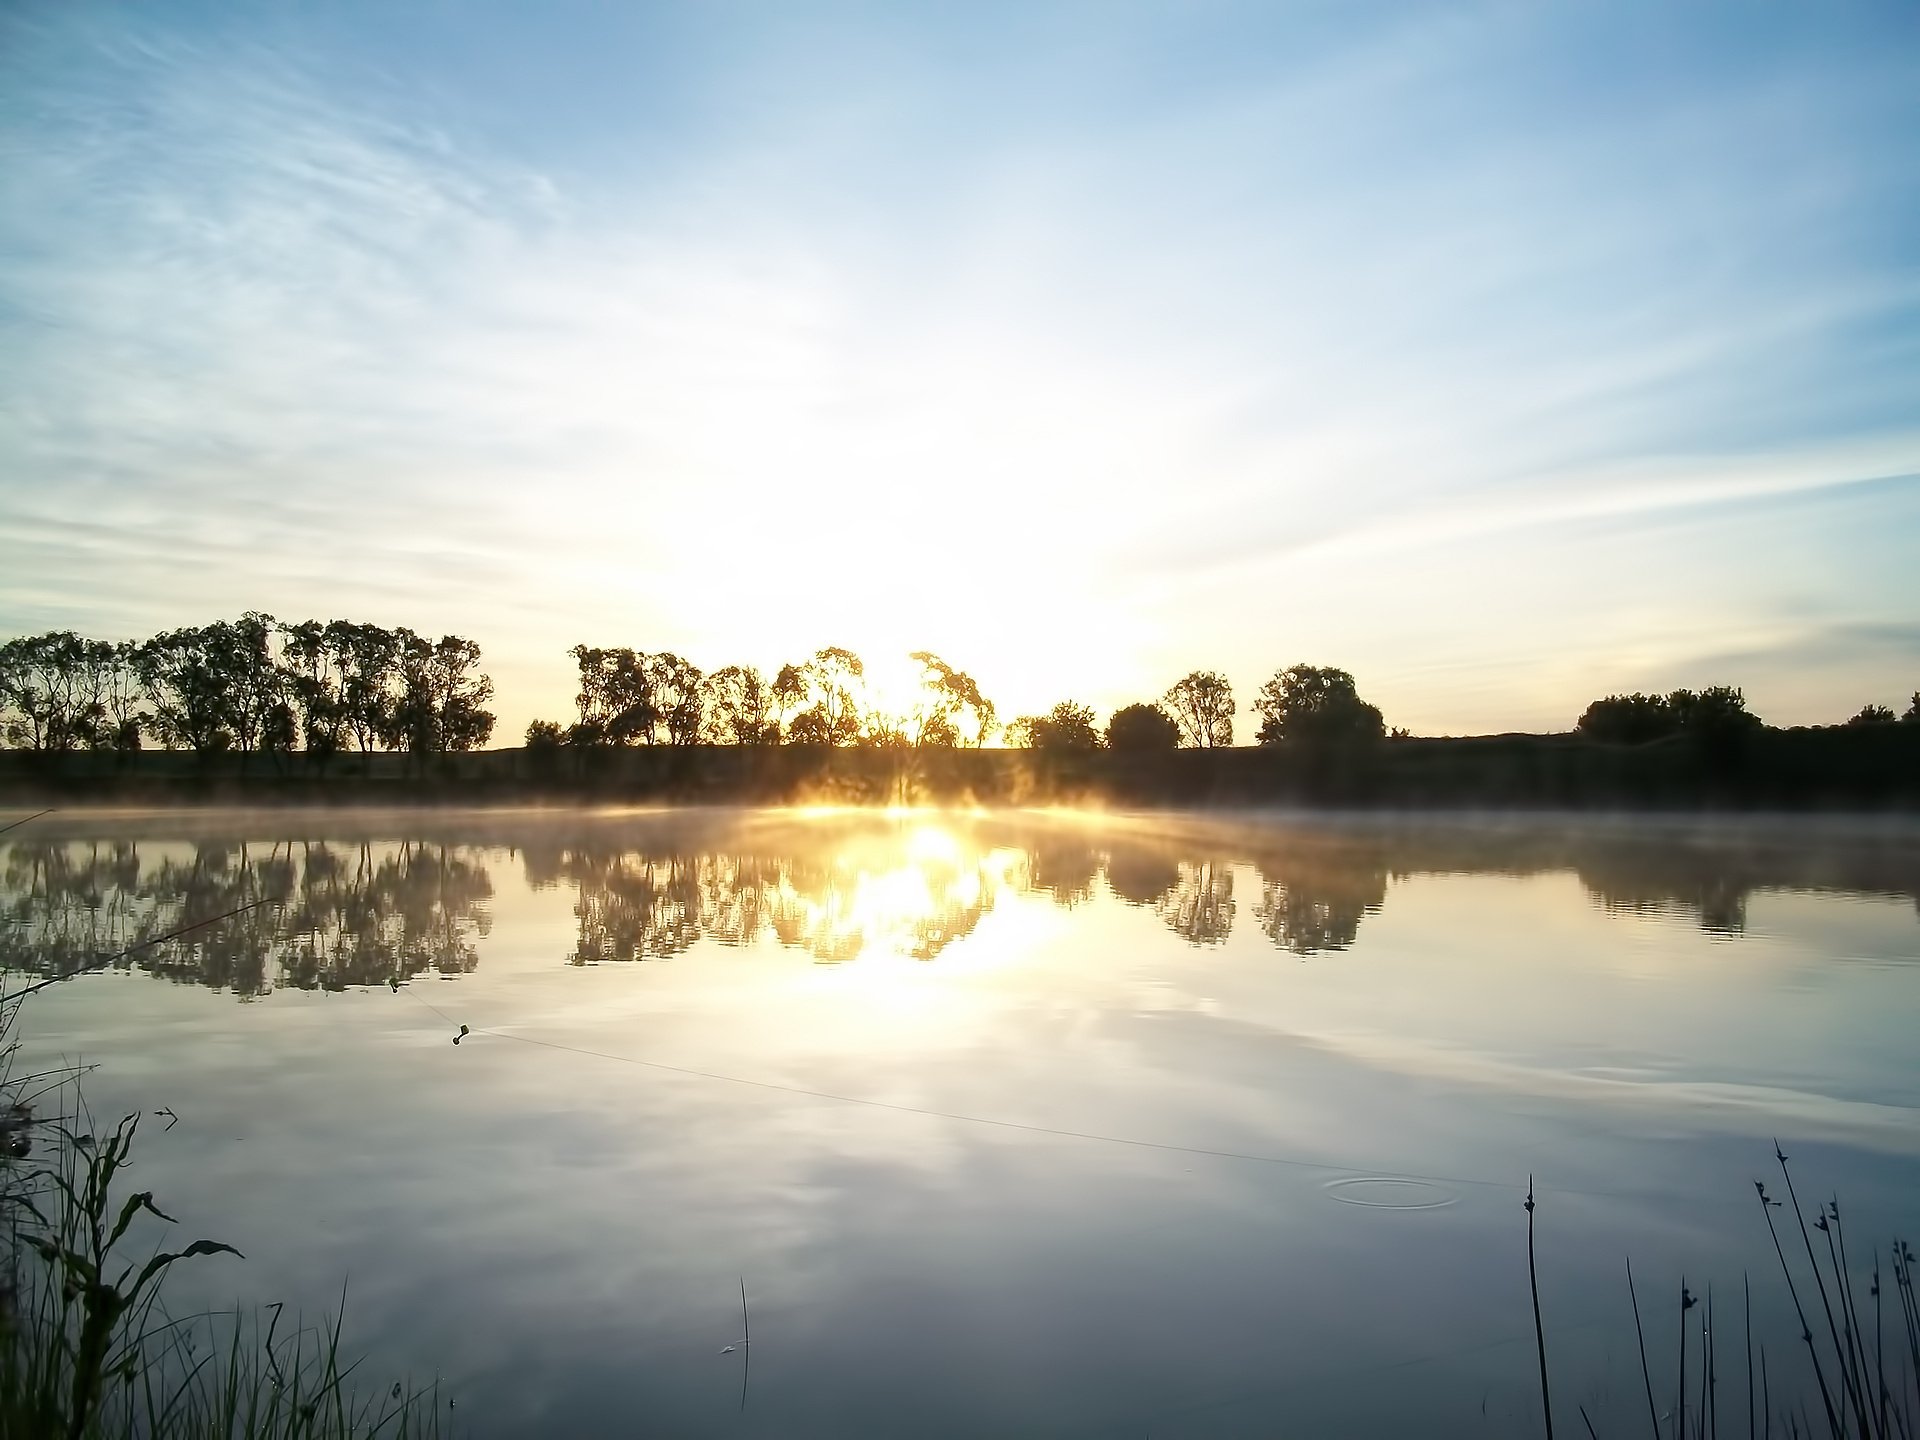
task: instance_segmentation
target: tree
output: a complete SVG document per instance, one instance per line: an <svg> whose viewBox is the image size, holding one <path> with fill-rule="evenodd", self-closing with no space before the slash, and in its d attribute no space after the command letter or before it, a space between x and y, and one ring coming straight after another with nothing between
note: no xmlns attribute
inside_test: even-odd
<svg viewBox="0 0 1920 1440"><path fill-rule="evenodd" d="M1703 740L1716 741L1741 736L1762 728L1762 722L1747 707L1742 690L1727 686L1715 686L1696 692L1682 689L1670 692L1667 702L1682 732Z"/></svg>
<svg viewBox="0 0 1920 1440"><path fill-rule="evenodd" d="M660 737L668 744L682 746L698 743L704 726L704 704L703 675L700 669L684 658L670 652L643 656L642 666Z"/></svg>
<svg viewBox="0 0 1920 1440"><path fill-rule="evenodd" d="M397 702L401 640L400 632L369 623L330 622L328 644L338 647L336 661L342 672L342 724L363 755L394 733L394 707Z"/></svg>
<svg viewBox="0 0 1920 1440"><path fill-rule="evenodd" d="M282 627L282 663L286 670L289 697L298 714L305 750L310 761L322 768L341 749L347 718L346 680L350 656L350 627L344 622L311 620Z"/></svg>
<svg viewBox="0 0 1920 1440"><path fill-rule="evenodd" d="M17 638L0 647L0 709L6 710L6 737L10 744L44 753L60 753L88 745L100 720L87 683L89 643L72 631Z"/></svg>
<svg viewBox="0 0 1920 1440"><path fill-rule="evenodd" d="M912 720L912 742L919 746L950 747L964 743L978 749L995 727L995 706L981 694L978 684L968 673L958 671L929 651L913 652L909 658L921 665L924 702Z"/></svg>
<svg viewBox="0 0 1920 1440"><path fill-rule="evenodd" d="M1313 742L1380 739L1386 733L1380 710L1359 697L1352 675L1336 668L1297 664L1276 673L1262 687L1252 708L1262 719L1257 738L1263 746L1294 740Z"/></svg>
<svg viewBox="0 0 1920 1440"><path fill-rule="evenodd" d="M1664 696L1636 694L1612 695L1591 702L1576 723L1576 731L1589 739L1624 744L1639 744L1662 738L1677 732L1678 721Z"/></svg>
<svg viewBox="0 0 1920 1440"><path fill-rule="evenodd" d="M1176 721L1185 744L1200 748L1218 748L1232 745L1234 700L1229 682L1217 672L1194 671L1181 679L1162 698Z"/></svg>
<svg viewBox="0 0 1920 1440"><path fill-rule="evenodd" d="M797 716L805 702L807 686L801 667L790 663L782 665L772 684L774 741L778 742L780 736L788 730L791 719Z"/></svg>
<svg viewBox="0 0 1920 1440"><path fill-rule="evenodd" d="M1869 703L1844 723L1850 727L1873 726L1897 723L1895 713L1890 707Z"/></svg>
<svg viewBox="0 0 1920 1440"><path fill-rule="evenodd" d="M202 758L236 747L230 636L222 633L221 625L188 627L158 634L140 645L134 662L151 709L151 727L163 746L189 749Z"/></svg>
<svg viewBox="0 0 1920 1440"><path fill-rule="evenodd" d="M1920 723L1920 691L1915 691L1912 696L1909 707L1901 717L1903 722L1910 723Z"/></svg>
<svg viewBox="0 0 1920 1440"><path fill-rule="evenodd" d="M775 716L776 700L773 689L755 667L730 665L706 677L704 684L704 707L709 735L717 742L744 745L756 745L778 740L779 727Z"/></svg>
<svg viewBox="0 0 1920 1440"><path fill-rule="evenodd" d="M528 724L524 738L525 748L529 751L551 755L562 748L564 741L564 733L561 726L556 722L536 719Z"/></svg>
<svg viewBox="0 0 1920 1440"><path fill-rule="evenodd" d="M261 612L247 612L236 622L220 622L208 627L221 651L218 661L229 687L229 708L233 732L244 770L247 757L264 747L269 717L284 700L285 674L274 651L277 623L272 616Z"/></svg>
<svg viewBox="0 0 1920 1440"><path fill-rule="evenodd" d="M1125 706L1113 713L1106 729L1107 748L1118 752L1145 753L1169 751L1178 747L1180 740L1180 730L1173 718L1158 704L1136 703Z"/></svg>
<svg viewBox="0 0 1920 1440"><path fill-rule="evenodd" d="M1620 744L1641 744L1683 733L1705 743L1716 744L1735 740L1761 727L1760 719L1748 711L1742 690L1726 686L1714 686L1697 692L1680 688L1665 695L1612 695L1591 703L1575 725L1578 732L1588 738Z"/></svg>
<svg viewBox="0 0 1920 1440"><path fill-rule="evenodd" d="M401 693L393 710L389 744L406 750L420 762L435 754L463 752L479 747L490 737L496 717L484 707L493 694L493 681L479 670L480 648L475 642L448 634L435 643L404 628L398 631Z"/></svg>
<svg viewBox="0 0 1920 1440"><path fill-rule="evenodd" d="M1090 752L1099 748L1101 741L1094 723L1095 717L1092 708L1064 700L1052 708L1046 715L1023 717L1008 727L1009 738L1026 748L1047 751Z"/></svg>
<svg viewBox="0 0 1920 1440"><path fill-rule="evenodd" d="M864 666L858 656L845 648L829 647L819 651L797 671L804 688L804 697L813 703L794 719L790 728L790 738L799 743L847 745L858 739L862 728L856 684L864 679Z"/></svg>

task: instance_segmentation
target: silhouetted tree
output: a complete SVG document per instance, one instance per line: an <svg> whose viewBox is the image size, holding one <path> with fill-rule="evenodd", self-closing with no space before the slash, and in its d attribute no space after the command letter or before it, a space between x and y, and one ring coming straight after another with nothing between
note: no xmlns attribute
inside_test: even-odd
<svg viewBox="0 0 1920 1440"><path fill-rule="evenodd" d="M298 713L305 751L310 761L322 769L341 748L348 720L346 686L351 657L351 628L346 622L310 620L282 627L282 662L287 671L289 696Z"/></svg>
<svg viewBox="0 0 1920 1440"><path fill-rule="evenodd" d="M1590 739L1625 744L1641 744L1677 733L1678 721L1664 696L1635 693L1627 695L1611 695L1591 703L1576 722L1576 731Z"/></svg>
<svg viewBox="0 0 1920 1440"><path fill-rule="evenodd" d="M1183 741L1188 745L1201 748L1220 748L1232 745L1234 701L1230 685L1218 672L1194 671L1185 676L1166 692L1164 702L1178 724Z"/></svg>
<svg viewBox="0 0 1920 1440"><path fill-rule="evenodd" d="M11 744L43 753L59 753L87 746L103 718L95 697L89 693L89 642L70 631L17 638L0 647L0 708L5 710L6 737Z"/></svg>
<svg viewBox="0 0 1920 1440"><path fill-rule="evenodd" d="M1009 727L1009 738L1026 748L1047 751L1089 752L1099 748L1101 742L1092 708L1064 700L1053 707L1046 715L1023 717Z"/></svg>
<svg viewBox="0 0 1920 1440"><path fill-rule="evenodd" d="M1180 730L1175 720L1156 704L1134 703L1115 711L1109 720L1106 731L1106 745L1114 751L1136 753L1167 751L1177 748L1180 741Z"/></svg>
<svg viewBox="0 0 1920 1440"><path fill-rule="evenodd" d="M964 743L978 748L994 729L995 706L983 696L972 676L954 669L931 651L913 652L909 657L922 666L922 687L926 699L915 719L912 740L915 745L949 747Z"/></svg>
<svg viewBox="0 0 1920 1440"><path fill-rule="evenodd" d="M1622 744L1639 744L1684 732L1709 745L1723 745L1762 727L1760 720L1747 709L1742 690L1726 686L1715 686L1696 692L1680 688L1664 696L1638 694L1609 696L1591 703L1576 725L1578 732L1590 738Z"/></svg>
<svg viewBox="0 0 1920 1440"><path fill-rule="evenodd" d="M1263 685L1252 708L1262 719L1257 738L1263 746L1294 740L1314 742L1379 739L1385 734L1381 711L1359 698L1352 675L1336 668L1297 664L1277 673Z"/></svg>
<svg viewBox="0 0 1920 1440"><path fill-rule="evenodd" d="M1897 723L1895 712L1890 707L1869 703L1844 723L1849 726L1870 726Z"/></svg>
<svg viewBox="0 0 1920 1440"><path fill-rule="evenodd" d="M795 742L828 745L849 745L859 738L863 727L855 685L864 678L864 665L855 653L840 647L826 647L798 669L797 675L804 686L804 696L812 704L792 720L790 736Z"/></svg>
<svg viewBox="0 0 1920 1440"><path fill-rule="evenodd" d="M1912 696L1909 706L1901 717L1903 722L1920 723L1920 691L1915 691Z"/></svg>
<svg viewBox="0 0 1920 1440"><path fill-rule="evenodd" d="M800 666L789 663L781 666L772 683L773 715L776 741L787 732L792 719L797 717L806 701L807 682Z"/></svg>
<svg viewBox="0 0 1920 1440"><path fill-rule="evenodd" d="M778 722L775 716L776 700L772 688L756 668L731 664L706 677L704 706L710 736L720 743L755 745L778 740Z"/></svg>
<svg viewBox="0 0 1920 1440"><path fill-rule="evenodd" d="M497 717L484 707L493 694L493 681L478 669L482 651L476 642L448 634L435 643L404 628L400 633L401 694L394 710L393 739L420 762L435 754L465 752L481 746L490 736Z"/></svg>
<svg viewBox="0 0 1920 1440"><path fill-rule="evenodd" d="M579 671L579 689L576 697L579 719L573 731L575 743L587 747L606 743L624 745L641 741L652 743L660 713L653 700L652 681L645 659L629 647L601 648L576 645L568 652L575 658Z"/></svg>
<svg viewBox="0 0 1920 1440"><path fill-rule="evenodd" d="M401 636L396 631L370 623L331 622L328 643L336 647L336 663L341 667L344 730L353 736L357 748L364 756L393 732L393 711L397 698Z"/></svg>
<svg viewBox="0 0 1920 1440"><path fill-rule="evenodd" d="M234 678L230 672L231 646L219 626L185 627L158 635L141 644L134 661L151 707L151 727L163 746L190 749L201 758L235 748Z"/></svg>
<svg viewBox="0 0 1920 1440"><path fill-rule="evenodd" d="M660 738L667 744L682 746L694 744L701 739L704 726L704 704L703 675L700 669L679 655L669 652L644 656L644 665Z"/></svg>

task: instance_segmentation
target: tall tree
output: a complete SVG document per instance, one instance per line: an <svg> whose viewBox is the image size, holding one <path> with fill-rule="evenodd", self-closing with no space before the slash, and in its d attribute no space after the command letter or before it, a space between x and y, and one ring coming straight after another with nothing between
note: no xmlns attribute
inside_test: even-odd
<svg viewBox="0 0 1920 1440"><path fill-rule="evenodd" d="M758 745L778 737L778 723L774 716L776 701L772 688L756 668L731 664L705 677L704 707L709 734L716 742L743 745Z"/></svg>
<svg viewBox="0 0 1920 1440"><path fill-rule="evenodd" d="M955 669L928 650L911 653L910 658L922 666L922 702L911 719L913 744L924 746L982 745L995 728L995 706L983 696L973 676Z"/></svg>
<svg viewBox="0 0 1920 1440"><path fill-rule="evenodd" d="M134 662L151 709L151 725L157 739L166 747L189 749L202 758L236 747L230 637L219 625L188 627L161 633L140 644Z"/></svg>
<svg viewBox="0 0 1920 1440"><path fill-rule="evenodd" d="M782 665L772 683L774 737L776 741L789 731L792 722L798 715L805 704L807 692L807 680L801 666L788 663Z"/></svg>
<svg viewBox="0 0 1920 1440"><path fill-rule="evenodd" d="M667 744L679 746L695 744L701 737L704 721L703 675L700 669L684 658L670 651L645 656L643 666L660 738Z"/></svg>
<svg viewBox="0 0 1920 1440"><path fill-rule="evenodd" d="M341 628L329 642L338 646L336 662L342 669L342 700L344 728L364 756L378 744L389 744L394 731L394 709L398 698L401 636L397 631L369 623L334 622L327 627L331 638L336 623Z"/></svg>
<svg viewBox="0 0 1920 1440"><path fill-rule="evenodd" d="M840 647L825 647L799 669L807 699L813 703L792 722L791 737L806 744L849 745L859 738L862 724L857 688L864 677L864 666L857 654Z"/></svg>
<svg viewBox="0 0 1920 1440"><path fill-rule="evenodd" d="M45 753L60 753L88 745L98 719L88 685L88 642L70 630L14 639L0 647L0 708L7 710L7 739L14 745Z"/></svg>
<svg viewBox="0 0 1920 1440"><path fill-rule="evenodd" d="M1277 673L1263 685L1253 707L1262 719L1257 738L1262 745L1293 741L1371 740L1381 738L1386 731L1380 710L1359 697L1352 674L1336 668L1297 664Z"/></svg>
<svg viewBox="0 0 1920 1440"><path fill-rule="evenodd" d="M1199 748L1218 748L1232 745L1234 700L1229 682L1217 672L1194 670L1165 692L1164 702L1178 724L1184 743Z"/></svg>
<svg viewBox="0 0 1920 1440"><path fill-rule="evenodd" d="M393 738L420 762L435 754L468 751L484 744L492 732L496 717L484 707L493 694L493 681L479 669L481 648L473 641L448 634L435 643L404 628L400 632L401 695L394 711Z"/></svg>
<svg viewBox="0 0 1920 1440"><path fill-rule="evenodd" d="M304 747L309 760L322 768L341 749L347 720L346 680L351 651L347 622L308 620L282 628L282 662L287 672L288 697L298 717Z"/></svg>

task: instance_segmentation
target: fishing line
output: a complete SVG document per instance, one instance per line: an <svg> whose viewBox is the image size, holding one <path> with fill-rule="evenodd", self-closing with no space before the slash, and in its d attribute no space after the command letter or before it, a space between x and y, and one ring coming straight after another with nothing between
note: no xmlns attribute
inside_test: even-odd
<svg viewBox="0 0 1920 1440"><path fill-rule="evenodd" d="M33 820L56 812L54 807L50 807L19 819L4 826L0 826L0 834L4 834Z"/></svg>
<svg viewBox="0 0 1920 1440"><path fill-rule="evenodd" d="M1527 1188L1522 1184L1484 1179L1361 1166L1343 1162L1319 1161L1257 1152L1181 1144L956 1112L677 1065L555 1041L497 1028L468 1032L464 1032L696 1078L827 1101L1042 1136L1207 1158L1265 1164L1326 1174L1411 1180L1519 1194ZM1556 1193L1619 1200L1640 1200L1648 1197L1627 1192L1556 1187Z"/></svg>
<svg viewBox="0 0 1920 1440"><path fill-rule="evenodd" d="M276 902L270 897L263 897L218 914L200 919L160 935L141 940L116 953L100 956L65 974L50 977L0 996L0 1007L52 986L109 966L143 949L179 938L192 932Z"/></svg>

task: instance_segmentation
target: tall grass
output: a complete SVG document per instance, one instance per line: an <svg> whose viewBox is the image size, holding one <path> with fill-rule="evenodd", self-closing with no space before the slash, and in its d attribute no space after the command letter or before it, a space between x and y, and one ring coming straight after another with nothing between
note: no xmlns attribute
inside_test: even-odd
<svg viewBox="0 0 1920 1440"><path fill-rule="evenodd" d="M1790 1349L1806 1351L1803 1374L1812 1381L1822 1407L1818 1416L1807 1413L1807 1386L1790 1383L1789 1399L1776 1406L1773 1382L1784 1372L1770 1366L1765 1341L1755 1342L1750 1279L1742 1275L1746 1377L1744 1417L1730 1398L1727 1435L1737 1435L1742 1418L1748 1440L1824 1435L1833 1440L1920 1440L1920 1309L1913 1247L1897 1237L1891 1243L1891 1297L1885 1291L1879 1250L1872 1251L1870 1271L1851 1260L1837 1197L1820 1204L1810 1225L1797 1197L1788 1156L1776 1144L1775 1156L1789 1199L1774 1199L1765 1181L1754 1181L1766 1228L1799 1331ZM1677 1367L1673 1379L1673 1406L1664 1416L1659 1413L1630 1260L1626 1271L1651 1440L1718 1440L1721 1409L1712 1288L1701 1311L1699 1353L1689 1361L1689 1314L1702 1300L1680 1281ZM1553 1410L1536 1282L1534 1300L1545 1432L1551 1438ZM1790 1209L1803 1242L1804 1266L1783 1241L1774 1211ZM1533 1280L1534 1199L1530 1180L1527 1201L1529 1279ZM1890 1305L1898 1312L1891 1337L1886 1312ZM1580 1416L1590 1435L1598 1433L1582 1408ZM1814 1230L1826 1235L1824 1248L1810 1240ZM1817 1296L1819 1309L1810 1313L1807 1302ZM1628 1423L1626 1433L1638 1433L1638 1420Z"/></svg>
<svg viewBox="0 0 1920 1440"><path fill-rule="evenodd" d="M314 1325L287 1321L281 1306L173 1315L163 1302L167 1279L178 1264L219 1262L240 1252L222 1242L198 1238L176 1248L142 1241L175 1225L149 1191L134 1191L124 1182L141 1122L136 1114L97 1136L73 1086L53 1093L74 1097L67 1113L41 1120L33 1112L37 1077L16 1075L10 1033L16 1007L0 1009L0 1220L8 1249L0 1276L0 1436L73 1440L347 1440L420 1440L440 1434L438 1393L397 1383L368 1391L355 1384L356 1363L343 1363L339 1317Z"/></svg>

